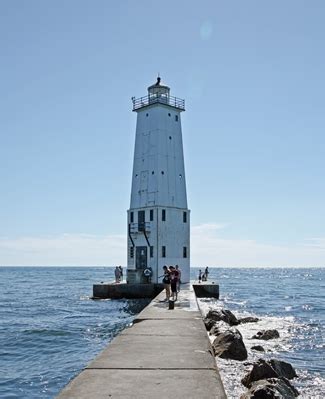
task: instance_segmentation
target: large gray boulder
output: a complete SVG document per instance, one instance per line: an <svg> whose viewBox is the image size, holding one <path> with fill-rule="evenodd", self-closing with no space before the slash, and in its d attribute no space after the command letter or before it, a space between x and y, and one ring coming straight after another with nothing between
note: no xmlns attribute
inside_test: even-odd
<svg viewBox="0 0 325 399"><path fill-rule="evenodd" d="M248 323L257 322L260 320L256 317L249 316L247 317L246 317L238 319L239 323L241 324Z"/></svg>
<svg viewBox="0 0 325 399"><path fill-rule="evenodd" d="M265 352L265 349L260 345L254 345L256 346L252 346L251 349L252 350L258 351Z"/></svg>
<svg viewBox="0 0 325 399"><path fill-rule="evenodd" d="M268 340L272 339L279 338L279 332L275 329L271 329L273 330L262 330L257 332L252 338L253 339Z"/></svg>
<svg viewBox="0 0 325 399"><path fill-rule="evenodd" d="M218 322L215 322L215 323L208 334L213 335L217 336L226 331L229 330L229 325L226 323L222 321Z"/></svg>
<svg viewBox="0 0 325 399"><path fill-rule="evenodd" d="M250 372L243 377L241 381L243 385L249 388L253 382L264 379L271 378L276 378L279 376L278 375L268 362L262 359L259 359L253 366L253 367Z"/></svg>
<svg viewBox="0 0 325 399"><path fill-rule="evenodd" d="M206 316L206 319L210 319L216 321L223 321L230 325L231 326L238 325L239 321L233 313L229 310L225 309L220 309L222 310L209 310L209 311Z"/></svg>
<svg viewBox="0 0 325 399"><path fill-rule="evenodd" d="M270 378L257 381L253 383L248 391L240 396L240 399L281 399L279 398L288 399L293 399L299 395L299 392L294 388L287 379Z"/></svg>
<svg viewBox="0 0 325 399"><path fill-rule="evenodd" d="M217 356L226 359L230 359L242 361L247 359L247 351L243 341L242 336L239 331L235 328L231 328L219 334L215 339L212 344L215 356Z"/></svg>
<svg viewBox="0 0 325 399"><path fill-rule="evenodd" d="M254 363L253 367L250 372L243 377L241 381L243 385L249 388L253 382L264 379L273 378L282 378L291 379L297 376L291 364L279 360L273 359L267 361L263 359L259 359L256 363Z"/></svg>
<svg viewBox="0 0 325 399"><path fill-rule="evenodd" d="M210 330L210 335L214 335L217 336L221 334L222 332L219 325L215 322L215 323L211 329Z"/></svg>
<svg viewBox="0 0 325 399"><path fill-rule="evenodd" d="M210 318L207 318L207 316L204 320L205 328L206 326L207 331L210 331L212 327L216 324L216 321Z"/></svg>
<svg viewBox="0 0 325 399"><path fill-rule="evenodd" d="M277 373L280 377L284 377L290 380L297 377L297 375L294 369L291 364L286 362L275 359L272 359L268 362L271 366Z"/></svg>

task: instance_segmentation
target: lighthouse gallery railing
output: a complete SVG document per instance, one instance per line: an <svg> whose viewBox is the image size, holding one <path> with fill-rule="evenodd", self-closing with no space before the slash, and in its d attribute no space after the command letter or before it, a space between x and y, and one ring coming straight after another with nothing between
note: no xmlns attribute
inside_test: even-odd
<svg viewBox="0 0 325 399"><path fill-rule="evenodd" d="M140 98L134 99L136 98L132 98L133 106L133 111L137 110L144 107L148 106L152 104L159 103L167 105L184 111L185 109L185 100L176 97L158 94L152 94Z"/></svg>

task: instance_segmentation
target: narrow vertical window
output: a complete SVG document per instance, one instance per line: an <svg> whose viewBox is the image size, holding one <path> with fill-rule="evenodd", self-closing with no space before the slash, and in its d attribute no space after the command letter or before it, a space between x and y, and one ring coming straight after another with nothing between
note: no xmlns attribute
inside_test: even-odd
<svg viewBox="0 0 325 399"><path fill-rule="evenodd" d="M134 247L130 247L130 258L133 258L134 256Z"/></svg>
<svg viewBox="0 0 325 399"><path fill-rule="evenodd" d="M178 119L178 115L175 115L175 120L177 123Z"/></svg>
<svg viewBox="0 0 325 399"><path fill-rule="evenodd" d="M154 247L152 246L150 246L150 258L153 258L154 254L153 256L154 251Z"/></svg>
<svg viewBox="0 0 325 399"><path fill-rule="evenodd" d="M130 212L130 222L133 223L134 221L134 213L132 212Z"/></svg>
<svg viewBox="0 0 325 399"><path fill-rule="evenodd" d="M162 246L162 257L165 258L166 256L166 246Z"/></svg>
<svg viewBox="0 0 325 399"><path fill-rule="evenodd" d="M186 223L187 223L187 213L185 210L183 213L183 222Z"/></svg>
<svg viewBox="0 0 325 399"><path fill-rule="evenodd" d="M187 247L183 247L183 258L187 258Z"/></svg>
<svg viewBox="0 0 325 399"><path fill-rule="evenodd" d="M145 231L145 211L143 210L139 211L138 212L138 231Z"/></svg>
<svg viewBox="0 0 325 399"><path fill-rule="evenodd" d="M166 211L164 208L162 211L162 221L166 221Z"/></svg>
<svg viewBox="0 0 325 399"><path fill-rule="evenodd" d="M153 221L154 217L154 212L151 208L150 213L150 221Z"/></svg>

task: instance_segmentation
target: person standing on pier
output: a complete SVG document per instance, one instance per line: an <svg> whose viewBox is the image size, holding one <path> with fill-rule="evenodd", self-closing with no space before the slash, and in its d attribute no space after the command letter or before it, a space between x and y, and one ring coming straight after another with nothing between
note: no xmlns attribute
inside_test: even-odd
<svg viewBox="0 0 325 399"><path fill-rule="evenodd" d="M201 283L202 275L201 268L199 271L198 279L199 283Z"/></svg>
<svg viewBox="0 0 325 399"><path fill-rule="evenodd" d="M175 301L177 300L177 292L178 276L179 274L175 267L171 266L169 268L171 272L170 277L171 284L172 300Z"/></svg>
<svg viewBox="0 0 325 399"><path fill-rule="evenodd" d="M204 271L206 277L206 281L208 278L209 270L207 266L205 269L205 273Z"/></svg>
<svg viewBox="0 0 325 399"><path fill-rule="evenodd" d="M166 297L165 301L168 301L170 297L170 281L171 283L170 276L171 272L169 268L165 265L166 266L163 266L164 273L162 282L163 282L166 293Z"/></svg>
<svg viewBox="0 0 325 399"><path fill-rule="evenodd" d="M121 273L119 268L117 265L114 272L115 276L115 283L119 283L120 281L121 274L119 273Z"/></svg>
<svg viewBox="0 0 325 399"><path fill-rule="evenodd" d="M123 270L122 266L119 266L120 274L120 281L123 281Z"/></svg>
<svg viewBox="0 0 325 399"><path fill-rule="evenodd" d="M176 265L175 268L178 273L177 289L177 292L180 292L181 276L181 271L178 265Z"/></svg>

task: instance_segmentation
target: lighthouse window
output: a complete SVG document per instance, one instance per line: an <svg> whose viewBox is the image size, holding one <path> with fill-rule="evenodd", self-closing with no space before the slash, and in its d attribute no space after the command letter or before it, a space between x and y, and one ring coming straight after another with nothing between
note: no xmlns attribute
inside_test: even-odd
<svg viewBox="0 0 325 399"><path fill-rule="evenodd" d="M150 116L148 115L150 114L146 113L146 117Z"/></svg>
<svg viewBox="0 0 325 399"><path fill-rule="evenodd" d="M164 175L164 171L161 171L161 174Z"/></svg>
<svg viewBox="0 0 325 399"><path fill-rule="evenodd" d="M143 210L139 211L138 212L138 229L139 233L141 231L145 231L145 211Z"/></svg>
<svg viewBox="0 0 325 399"><path fill-rule="evenodd" d="M154 251L154 247L152 246L150 246L150 258L153 258L154 254L153 256Z"/></svg>
<svg viewBox="0 0 325 399"><path fill-rule="evenodd" d="M171 115L172 114L168 113L168 116L171 117Z"/></svg>
<svg viewBox="0 0 325 399"><path fill-rule="evenodd" d="M134 247L130 247L130 258L133 258L134 256Z"/></svg>
<svg viewBox="0 0 325 399"><path fill-rule="evenodd" d="M134 213L132 212L130 212L130 222L133 223L134 221Z"/></svg>
<svg viewBox="0 0 325 399"><path fill-rule="evenodd" d="M154 213L154 212L151 208L150 213L150 221L153 221Z"/></svg>
<svg viewBox="0 0 325 399"><path fill-rule="evenodd" d="M162 221L166 221L166 211L164 208L162 211Z"/></svg>
<svg viewBox="0 0 325 399"><path fill-rule="evenodd" d="M187 247L183 247L183 258L187 258Z"/></svg>
<svg viewBox="0 0 325 399"><path fill-rule="evenodd" d="M162 257L165 258L166 256L166 246L162 246Z"/></svg>
<svg viewBox="0 0 325 399"><path fill-rule="evenodd" d="M177 123L178 119L178 115L175 115L175 120Z"/></svg>
<svg viewBox="0 0 325 399"><path fill-rule="evenodd" d="M172 136L169 136L169 140L173 139L172 138Z"/></svg>
<svg viewBox="0 0 325 399"><path fill-rule="evenodd" d="M183 212L183 222L186 223L187 223L187 212Z"/></svg>
<svg viewBox="0 0 325 399"><path fill-rule="evenodd" d="M152 175L154 175L154 171L152 171Z"/></svg>

